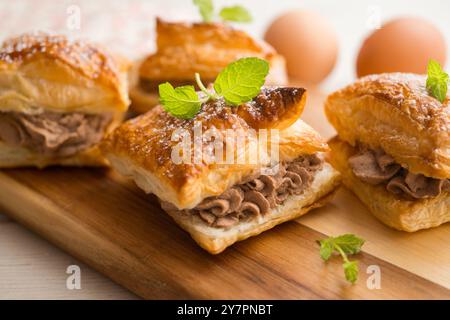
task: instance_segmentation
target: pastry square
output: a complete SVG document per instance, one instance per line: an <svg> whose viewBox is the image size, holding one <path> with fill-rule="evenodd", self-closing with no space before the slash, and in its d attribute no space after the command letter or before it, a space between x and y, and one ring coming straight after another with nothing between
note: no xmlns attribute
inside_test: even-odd
<svg viewBox="0 0 450 320"><path fill-rule="evenodd" d="M349 159L357 153L357 149L336 137L328 142L332 150L330 160L333 166L342 174L343 184L354 193L368 207L372 214L385 224L395 229L410 232L438 226L442 224L450 221L450 192L442 193L435 197L416 200L411 200L400 198L386 189L385 184L373 185L364 182L355 175L349 165Z"/></svg>
<svg viewBox="0 0 450 320"><path fill-rule="evenodd" d="M233 108L225 105L223 100L205 103L194 119L184 120L173 117L158 106L147 113L125 123L108 136L102 144L101 149L114 168L124 175L132 178L141 189L158 197L164 210L184 229L189 232L198 244L211 253L217 254L235 242L263 232L280 223L299 217L313 208L324 205L340 183L340 175L325 159L324 155L329 149L318 133L298 118L303 109L306 97L305 89L296 88L266 88L252 101ZM219 137L225 137L230 129L249 138L238 148L236 141L227 139L219 140L225 150L232 149L232 162L207 162L204 157L201 162L181 163L174 162L172 152L179 142L173 139L174 130L181 129L193 138L196 124L200 123L203 132L213 128ZM255 144L264 154L259 161L249 161ZM210 147L216 140L202 140L202 150L204 155L212 154ZM259 142L259 137L267 131L266 150ZM187 151L183 150L183 154L195 155L195 144L191 143ZM276 156L270 151L276 142L279 151ZM239 162L239 157L244 157L247 161ZM278 134L274 134L270 129L277 129Z"/></svg>
<svg viewBox="0 0 450 320"><path fill-rule="evenodd" d="M343 175L345 185L355 193L369 208L373 214L386 224L399 230L412 231L437 226L450 220L450 110L448 98L442 103L426 92L426 77L421 75L394 73L367 76L351 85L330 95L326 100L325 109L328 118L338 132L338 137L329 142L332 149L331 158L333 163Z"/></svg>
<svg viewBox="0 0 450 320"><path fill-rule="evenodd" d="M164 21L158 18L156 22L157 51L136 64L132 73L133 85L130 91L130 96L132 100L132 109L139 113L143 113L159 103L158 84L169 81L173 86L190 85L196 86L193 76L195 72L200 73L205 83L212 83L221 70L234 61L244 57L258 57L270 62L270 72L266 80L267 85L284 85L287 81L284 58L276 53L274 49L264 42L255 40L246 33L221 23L176 23Z"/></svg>
<svg viewBox="0 0 450 320"><path fill-rule="evenodd" d="M106 133L112 130L120 123L129 104L127 93L127 73L129 65L123 60L114 58L102 49L86 42L70 40L63 36L36 33L24 35L4 41L0 49L0 167L13 167L32 166L43 167L51 165L105 165L105 160L98 148L98 144Z"/></svg>

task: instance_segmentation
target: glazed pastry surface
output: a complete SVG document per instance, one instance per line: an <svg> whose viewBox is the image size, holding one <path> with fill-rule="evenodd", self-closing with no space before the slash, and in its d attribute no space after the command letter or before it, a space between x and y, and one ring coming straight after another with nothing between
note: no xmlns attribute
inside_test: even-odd
<svg viewBox="0 0 450 320"><path fill-rule="evenodd" d="M438 179L450 179L450 114L449 97L442 103L427 93L426 88L426 77L421 75L393 73L367 76L360 79L353 84L330 95L326 100L325 109L328 119L336 129L341 139L354 146L360 142L374 150L381 149L394 158L396 162L414 174L419 174Z"/></svg>
<svg viewBox="0 0 450 320"><path fill-rule="evenodd" d="M298 118L303 110L306 97L306 90L298 88L278 88L264 88L261 93L250 102L237 107L229 107L221 100L204 104L201 111L194 119L186 120L176 118L166 113L160 105L146 114L127 122L109 135L102 145L105 154L129 160L146 175L145 191L155 193L160 199L171 203L180 209L193 208L206 197L220 194L230 187L256 171L268 166L271 161L271 139L279 138L279 161L291 161L301 155L327 151L329 147L314 130ZM175 164L172 157L172 149L180 143L181 139L171 139L175 129L185 129L192 141L196 124L200 124L204 133L210 128L222 138L224 154L227 149L236 150L235 146L225 138L228 130L246 137L243 147L233 153L232 164L218 162L211 164L194 162ZM267 129L267 144L265 156L255 162L249 161L254 146L258 143L259 129ZM212 140L202 144L203 154L210 155ZM194 160L194 143L191 143L190 159ZM271 135L270 129L277 129L278 135Z"/></svg>
<svg viewBox="0 0 450 320"><path fill-rule="evenodd" d="M256 40L244 32L220 23L172 23L157 19L156 23L157 51L135 64L134 70L131 75L133 85L130 91L133 110L139 113L144 113L159 103L157 87L160 83L169 82L174 86L183 85L195 85L194 74L199 72L205 85L212 83L220 72L230 63L244 57L258 57L267 61L271 67L266 80L266 85L287 85L287 78L284 58L265 42Z"/></svg>
<svg viewBox="0 0 450 320"><path fill-rule="evenodd" d="M14 167L31 166L44 167L50 165L105 165L106 161L99 151L97 144L106 133L117 127L129 105L127 78L127 72L130 65L122 58L112 56L103 49L87 42L72 40L64 36L34 33L20 36L6 40L0 48L0 167Z"/></svg>

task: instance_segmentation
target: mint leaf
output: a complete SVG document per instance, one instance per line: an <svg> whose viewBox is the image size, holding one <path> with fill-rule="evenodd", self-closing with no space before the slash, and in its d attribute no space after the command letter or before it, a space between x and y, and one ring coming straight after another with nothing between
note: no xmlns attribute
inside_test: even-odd
<svg viewBox="0 0 450 320"><path fill-rule="evenodd" d="M252 21L252 17L250 13L243 7L238 5L234 6L228 7L225 7L221 10L219 14L221 18L225 21L242 22L250 22Z"/></svg>
<svg viewBox="0 0 450 320"><path fill-rule="evenodd" d="M334 244L339 246L346 254L356 254L360 252L361 248L365 241L362 239L352 234L346 234L333 238L333 242Z"/></svg>
<svg viewBox="0 0 450 320"><path fill-rule="evenodd" d="M321 240L319 241L320 247L320 255L323 260L327 261L331 256L334 250L334 249L333 245L331 241L326 239L327 240Z"/></svg>
<svg viewBox="0 0 450 320"><path fill-rule="evenodd" d="M198 8L204 22L210 22L213 20L214 14L214 7L212 1L213 0L193 0L193 2Z"/></svg>
<svg viewBox="0 0 450 320"><path fill-rule="evenodd" d="M430 59L430 60L427 67L427 72L429 77L438 77L441 75L442 71L442 69L440 65L436 60Z"/></svg>
<svg viewBox="0 0 450 320"><path fill-rule="evenodd" d="M159 85L159 91L160 101L163 106L164 110L173 116L184 119L189 119L194 117L199 111L201 107L202 103L197 94L193 86L184 86L178 87L174 89L170 83L167 82Z"/></svg>
<svg viewBox="0 0 450 320"><path fill-rule="evenodd" d="M244 22L252 22L252 16L244 7L237 5L233 6L227 7L222 8L219 14L223 21ZM198 7L200 14L204 22L213 22L215 14L214 13L214 6L212 0L193 0L194 5Z"/></svg>
<svg viewBox="0 0 450 320"><path fill-rule="evenodd" d="M446 98L448 87L449 75L442 70L442 68L438 62L434 60L430 60L428 66L427 70L428 76L426 82L426 86L428 93L442 103Z"/></svg>
<svg viewBox="0 0 450 320"><path fill-rule="evenodd" d="M230 64L219 74L214 83L215 92L224 97L227 103L235 106L249 101L259 93L269 71L269 65L267 61L253 57L248 58L242 58Z"/></svg>
<svg viewBox="0 0 450 320"><path fill-rule="evenodd" d="M329 238L317 241L320 245L320 255L323 260L327 261L331 256L335 252L339 253L344 261L343 266L346 279L352 283L354 283L357 281L359 270L357 261L349 261L347 255L358 254L361 250L361 248L365 241L365 240L356 236L352 234L345 234L340 236L334 237L329 237Z"/></svg>
<svg viewBox="0 0 450 320"><path fill-rule="evenodd" d="M204 94L200 99L193 86L183 86L175 88L168 82L159 85L159 89L160 101L163 106L165 111L178 118L187 119L193 118L201 109L201 105L211 99L216 100L223 97L226 102L231 105L237 105L249 101L259 93L267 75L270 67L266 61L258 58L242 58L228 65L218 76L215 81L214 86L215 92L206 88L202 82L199 73L194 74L197 85Z"/></svg>
<svg viewBox="0 0 450 320"><path fill-rule="evenodd" d="M343 265L345 277L347 280L353 284L357 281L358 277L359 270L357 261L348 261L343 264Z"/></svg>

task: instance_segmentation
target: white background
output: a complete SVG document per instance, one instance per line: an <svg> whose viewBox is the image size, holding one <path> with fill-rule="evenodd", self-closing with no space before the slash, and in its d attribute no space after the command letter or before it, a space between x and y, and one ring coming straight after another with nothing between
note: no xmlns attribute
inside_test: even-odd
<svg viewBox="0 0 450 320"><path fill-rule="evenodd" d="M154 49L153 37L154 17L157 16L174 21L178 20L199 21L199 15L191 0L57 0L0 0L0 38L32 30L43 30L67 33L105 43L112 49L133 58L146 54ZM450 50L450 1L436 0L395 1L381 0L348 0L342 1L320 0L214 0L217 8L225 5L242 4L250 10L255 18L251 25L241 24L235 26L246 30L256 37L262 37L267 27L274 18L288 10L298 8L313 10L327 18L337 34L339 42L339 58L335 69L322 85L328 91L333 90L351 81L355 75L354 67L356 56L362 41L372 30L370 26L376 9L380 14L381 20L385 21L398 16L416 16L423 17L433 22L443 33L446 38L448 47ZM71 5L78 5L81 10L81 29L73 31L66 28L67 8Z"/></svg>

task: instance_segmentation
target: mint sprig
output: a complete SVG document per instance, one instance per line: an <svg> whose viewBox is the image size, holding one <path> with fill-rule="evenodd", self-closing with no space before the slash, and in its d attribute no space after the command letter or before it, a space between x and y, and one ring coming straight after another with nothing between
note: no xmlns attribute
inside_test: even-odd
<svg viewBox="0 0 450 320"><path fill-rule="evenodd" d="M204 22L211 22L214 18L214 8L212 0L193 0L194 4L198 7L200 14Z"/></svg>
<svg viewBox="0 0 450 320"><path fill-rule="evenodd" d="M189 119L194 117L200 110L202 104L210 100L217 100L223 98L227 104L234 106L250 101L259 93L269 71L269 65L267 61L254 57L242 58L230 64L220 72L215 81L213 86L214 90L208 89L202 82L199 74L195 73L195 79L198 86L204 94L201 98L192 86L183 86L175 88L168 82L159 85L159 91L160 101L164 108L164 110L173 116L183 119Z"/></svg>
<svg viewBox="0 0 450 320"><path fill-rule="evenodd" d="M233 5L235 6L225 7L221 9L218 16L220 17L222 21L226 21L246 23L252 21L252 17L248 10L243 7L239 5ZM215 17L214 6L212 0L193 0L193 3L197 6L202 17L203 21L208 23L213 21Z"/></svg>
<svg viewBox="0 0 450 320"><path fill-rule="evenodd" d="M269 71L269 64L264 60L256 58L242 58L230 64L219 74L214 83L214 88L217 93L222 96L228 104L237 105L249 101L258 94L265 81L265 79Z"/></svg>
<svg viewBox="0 0 450 320"><path fill-rule="evenodd" d="M229 21L236 22L247 23L252 21L252 17L250 13L244 7L237 5L234 6L222 8L219 14L223 21Z"/></svg>
<svg viewBox="0 0 450 320"><path fill-rule="evenodd" d="M359 272L358 261L350 261L347 255L351 255L359 253L363 244L366 241L352 234L345 234L337 237L330 237L326 239L320 240L318 242L320 245L320 256L324 261L328 261L334 252L336 252L341 255L341 256L344 261L343 265L345 277L349 282L354 283L357 281Z"/></svg>
<svg viewBox="0 0 450 320"><path fill-rule="evenodd" d="M160 101L163 106L165 111L176 117L183 119L189 119L194 117L199 111L201 107L202 102L199 98L195 90L194 86L183 86L175 88L169 83L167 82L159 85L159 91Z"/></svg>
<svg viewBox="0 0 450 320"><path fill-rule="evenodd" d="M449 75L443 71L441 65L437 61L430 59L427 70L428 75L426 82L426 88L430 95L432 96L442 103L446 98L447 91L448 89Z"/></svg>

